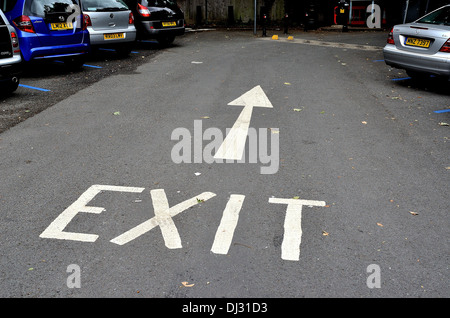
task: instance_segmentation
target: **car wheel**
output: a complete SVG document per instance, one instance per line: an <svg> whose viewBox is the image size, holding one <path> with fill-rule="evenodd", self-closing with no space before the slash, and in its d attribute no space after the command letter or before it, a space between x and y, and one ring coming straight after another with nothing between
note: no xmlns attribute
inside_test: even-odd
<svg viewBox="0 0 450 318"><path fill-rule="evenodd" d="M157 39L158 43L163 46L167 46L171 45L174 41L175 40L175 36L165 36L167 37L162 37Z"/></svg>
<svg viewBox="0 0 450 318"><path fill-rule="evenodd" d="M4 85L4 87L1 87L0 91L0 95L3 96L7 96L17 90L20 81L18 77L17 76L17 81L12 81Z"/></svg>
<svg viewBox="0 0 450 318"><path fill-rule="evenodd" d="M74 58L71 58L64 61L65 65L72 71L76 71L80 70L85 62L85 59L83 58L78 57Z"/></svg>
<svg viewBox="0 0 450 318"><path fill-rule="evenodd" d="M407 75L413 79L413 80L418 81L422 81L428 79L430 76L428 74L412 71L406 71Z"/></svg>
<svg viewBox="0 0 450 318"><path fill-rule="evenodd" d="M123 46L125 47L120 47L116 48L116 52L120 57L124 58L129 56L131 52L131 47L127 47Z"/></svg>
<svg viewBox="0 0 450 318"><path fill-rule="evenodd" d="M20 83L20 80L17 76L17 81L11 82L9 88L9 90L12 94L12 92L16 91Z"/></svg>

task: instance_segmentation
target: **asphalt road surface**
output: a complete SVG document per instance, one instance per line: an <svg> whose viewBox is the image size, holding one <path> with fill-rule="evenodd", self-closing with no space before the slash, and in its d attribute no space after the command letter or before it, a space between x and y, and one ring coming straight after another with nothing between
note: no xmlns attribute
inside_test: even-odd
<svg viewBox="0 0 450 318"><path fill-rule="evenodd" d="M388 68L381 59L386 34L379 32L293 32L293 41L280 34L279 41L254 35L250 32L211 31L186 35L169 48L143 47L126 61L107 58L89 61L103 69L84 67L82 72L49 71L41 77L27 73L21 84L46 89L36 90L22 86L14 95L1 100L3 113L15 109L35 116L13 122L0 135L0 297L252 298L358 297L449 297L448 265L449 207L449 85L432 78L424 82L414 82L402 71ZM226 140L227 151L218 151ZM71 80L79 84L69 91Z"/></svg>

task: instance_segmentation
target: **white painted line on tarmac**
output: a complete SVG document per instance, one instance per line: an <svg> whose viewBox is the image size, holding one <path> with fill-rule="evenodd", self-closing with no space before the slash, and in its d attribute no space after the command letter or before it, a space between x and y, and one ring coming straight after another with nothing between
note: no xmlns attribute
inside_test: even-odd
<svg viewBox="0 0 450 318"><path fill-rule="evenodd" d="M318 206L322 207L327 204L323 201L302 200L296 199L290 199L270 198L268 203L283 204L288 204L284 224L284 235L281 248L281 258L285 260L295 261L299 261L300 255L300 249L302 234L302 228L301 224L302 214L302 208L304 205L309 206Z"/></svg>
<svg viewBox="0 0 450 318"><path fill-rule="evenodd" d="M169 223L173 217L195 205L208 200L217 195L210 192L205 192L197 196L182 202L170 208L166 204L166 199L162 200L161 197L165 196L164 190L161 192L157 192L154 203L156 203L155 212L157 215L111 240L110 242L120 245L123 245L137 238L151 230L157 226L159 226L164 230L162 233L167 247L172 248L181 248L180 244L178 244L176 236L178 232L175 233L173 224L165 224L169 219ZM162 211L163 206L168 209Z"/></svg>
<svg viewBox="0 0 450 318"><path fill-rule="evenodd" d="M223 142L217 151L214 158L217 159L241 160L244 152L247 137L252 114L253 108L256 107L273 108L273 106L260 86L259 85L228 104L232 106L244 106L244 108Z"/></svg>
<svg viewBox="0 0 450 318"><path fill-rule="evenodd" d="M217 230L211 251L216 254L227 254L231 244L235 229L237 225L240 211L242 207L245 196L243 195L232 194L223 212L223 215L219 226Z"/></svg>
<svg viewBox="0 0 450 318"><path fill-rule="evenodd" d="M87 205L94 197L103 191L129 192L136 193L141 193L145 188L99 185L92 185L89 189L84 192L78 199L65 210L41 233L40 238L46 238L68 240L87 242L95 242L99 236L94 234L89 234L68 232L64 232L64 229L79 212L99 214L106 210L101 207L92 207Z"/></svg>

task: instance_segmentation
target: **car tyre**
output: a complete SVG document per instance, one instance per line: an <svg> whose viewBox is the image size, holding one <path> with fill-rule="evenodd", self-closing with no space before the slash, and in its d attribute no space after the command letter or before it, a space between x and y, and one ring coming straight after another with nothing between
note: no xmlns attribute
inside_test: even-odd
<svg viewBox="0 0 450 318"><path fill-rule="evenodd" d="M406 71L407 75L413 79L413 80L418 81L422 81L428 79L430 76L428 74L412 71Z"/></svg>
<svg viewBox="0 0 450 318"><path fill-rule="evenodd" d="M2 87L0 94L3 98L3 96L7 96L11 94L16 91L19 85L20 81L20 80L17 76L17 80L16 82L12 82L12 81Z"/></svg>
<svg viewBox="0 0 450 318"><path fill-rule="evenodd" d="M65 64L67 68L71 71L76 71L80 70L85 62L85 58L75 57L77 58L71 58L64 61Z"/></svg>
<svg viewBox="0 0 450 318"><path fill-rule="evenodd" d="M172 45L175 39L175 36L165 36L157 39L158 43L162 46L166 47Z"/></svg>
<svg viewBox="0 0 450 318"><path fill-rule="evenodd" d="M131 48L131 47L124 46L122 47L117 47L116 49L116 53L120 56L118 57L124 58L128 57L130 54L132 49Z"/></svg>

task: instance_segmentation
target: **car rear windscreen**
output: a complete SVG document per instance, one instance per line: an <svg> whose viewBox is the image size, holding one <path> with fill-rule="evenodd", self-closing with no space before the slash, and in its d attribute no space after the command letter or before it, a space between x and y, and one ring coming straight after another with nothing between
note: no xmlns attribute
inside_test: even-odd
<svg viewBox="0 0 450 318"><path fill-rule="evenodd" d="M12 56L13 55L12 50L12 48L10 34L8 27L4 22L0 16L0 59L8 58Z"/></svg>
<svg viewBox="0 0 450 318"><path fill-rule="evenodd" d="M81 12L79 5L79 0L27 0L25 4L24 10L24 14L30 16L34 16L44 18L50 15L57 13L64 13L68 15L72 14L75 10L76 5L78 9L77 11Z"/></svg>
<svg viewBox="0 0 450 318"><path fill-rule="evenodd" d="M82 1L83 11L95 12L108 11L124 11L128 10L128 8L126 4L121 0L84 0Z"/></svg>

